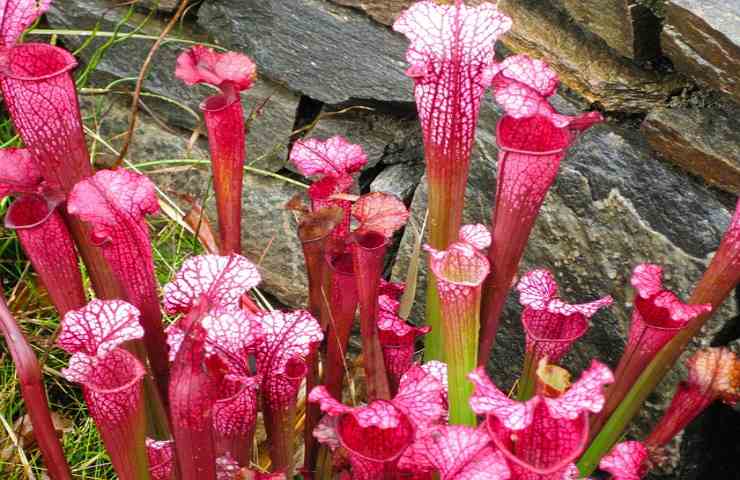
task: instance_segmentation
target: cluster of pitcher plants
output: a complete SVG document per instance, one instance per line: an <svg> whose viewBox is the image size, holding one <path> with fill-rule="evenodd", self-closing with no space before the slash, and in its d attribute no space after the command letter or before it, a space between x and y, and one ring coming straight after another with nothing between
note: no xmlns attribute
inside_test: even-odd
<svg viewBox="0 0 740 480"><path fill-rule="evenodd" d="M219 228L218 250L187 259L159 296L146 217L159 211L154 183L141 174L121 168L93 171L85 141L72 71L77 63L69 52L48 44L18 42L22 34L45 10L52 0L0 0L0 85L6 107L25 147L0 150L0 195L14 197L5 215L62 319L56 345L71 355L62 377L79 385L117 474L122 480L221 480L271 478L433 479L552 480L586 478L598 468L620 480L638 480L660 460L665 445L713 401L737 402L740 365L735 354L724 348L703 349L688 359L688 379L680 384L668 410L646 439L616 443L649 394L740 279L740 215L737 211L712 261L686 303L662 285L662 267L652 264L635 265L631 280L635 292L629 339L615 372L596 359L576 380L558 362L587 330L593 316L613 303L609 296L574 305L560 298L554 274L543 269L519 273L517 269L538 212L571 142L602 118L598 112L566 117L548 103L558 86L557 74L542 61L518 54L496 62L495 41L511 27L511 20L488 2L476 7L420 1L404 12L393 27L410 40L407 58L423 133L429 198L427 258L430 272L423 327L407 322L415 287L382 279L387 246L410 217L404 202L385 192L357 195L354 176L368 161L361 147L342 137L296 140L289 159L302 174L313 179L306 202L297 197L288 206L298 218L297 235L303 247L309 289L305 310L279 311L255 301L250 291L260 283L259 268L242 255L242 193L245 154L245 117L240 92L252 87L257 68L246 55L196 46L179 56L174 75L188 85L205 83L218 90L200 104L208 132ZM2 300L0 324L18 371L21 390L50 479L68 480L72 477L52 422L37 358ZM498 172L491 226L461 224L470 157L481 99L489 89L504 112L497 126ZM490 357L505 302L510 294L518 295L527 351L515 391L507 394L492 383L483 367ZM349 337L358 316L363 374L350 379ZM270 462L259 466L254 448L257 425L264 425ZM77 255L82 258L96 298L88 302ZM422 363L414 355L422 338L425 346Z"/></svg>

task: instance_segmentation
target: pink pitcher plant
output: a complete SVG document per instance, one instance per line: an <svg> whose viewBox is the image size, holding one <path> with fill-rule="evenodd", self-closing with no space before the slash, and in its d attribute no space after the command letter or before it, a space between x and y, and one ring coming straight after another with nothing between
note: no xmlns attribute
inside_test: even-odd
<svg viewBox="0 0 740 480"><path fill-rule="evenodd" d="M558 114L547 100L555 93L559 82L557 75L544 62L522 55L510 56L499 64L492 65L486 72L485 82L492 85L495 100L504 108L505 115L498 121L496 135L499 152L497 182L492 224L495 241L488 253L492 271L485 288L479 358L479 363L484 364L489 357L494 344L500 316L530 233L545 197L556 176L568 148L580 133L603 119L596 111L572 117Z"/></svg>
<svg viewBox="0 0 740 480"><path fill-rule="evenodd" d="M416 104L423 132L429 201L429 244L436 250L445 250L457 237L462 221L462 214L471 153L482 97L485 91L484 71L494 63L494 49L497 38L511 28L511 19L500 13L492 3L485 3L477 7L468 7L460 0L456 0L454 5L439 5L432 1L416 2L395 21L393 28L402 33L411 41L405 58L410 65L406 72L414 81ZM443 360L441 317L435 281L431 281L427 287L426 319L432 330L426 341L425 358Z"/></svg>
<svg viewBox="0 0 740 480"><path fill-rule="evenodd" d="M614 373L597 360L571 385L569 370L557 365L599 311L613 302L610 295L584 304L567 304L559 295L554 272L536 268L514 281L532 227L569 146L581 132L602 119L598 112L572 117L559 114L549 103L559 81L545 62L517 54L497 63L494 54L495 40L512 25L490 2L474 7L420 1L402 14L393 27L411 40L407 56L424 137L431 225L427 249L431 274L426 307L428 325L416 326L400 316L405 286L383 279L386 253L410 214L401 200L384 192L358 195L354 177L368 161L361 147L342 137L296 140L289 157L300 173L315 179L308 191L309 209L294 200L309 289L306 310L272 310L249 293L261 282L259 267L241 254L242 184L246 148L244 113L239 93L252 85L257 67L244 55L197 46L179 56L175 75L190 85L206 83L221 91L202 103L210 145L221 237L219 253L189 257L159 295L147 217L159 211L154 185L144 176L124 169L92 171L71 72L77 62L68 52L46 44L18 43L20 36L50 4L50 0L0 0L0 86L12 120L27 148L0 150L0 195L13 197L6 218L63 320L57 344L71 356L62 376L80 387L118 476L123 480L228 480L293 478L301 451L304 457L301 474L308 479L562 480L588 476L598 466L618 480L638 480L645 475L662 447L713 401L738 400L738 359L726 349L702 350L689 360L689 380L681 384L665 416L645 440L614 443L647 394L740 279L740 210L736 213L718 251L687 304L662 286L661 267L645 263L633 269L634 309L626 350ZM499 163L492 225L461 225L469 162L482 95L489 86L505 112L497 127ZM0 301L0 326L18 370L22 391L51 480L70 480L70 470L53 427L38 360L5 303ZM526 340L524 368L515 400L494 385L485 371L504 303L513 286L518 291ZM346 395L350 371L349 337L358 316L366 396ZM83 257L97 297L87 303L77 253ZM269 468L255 447L255 432L264 425ZM416 343L424 338L426 363L416 363ZM162 309L173 319L165 331ZM301 392L306 392L305 410L300 409Z"/></svg>
<svg viewBox="0 0 740 480"><path fill-rule="evenodd" d="M85 141L75 84L70 72L78 65L76 60L68 51L45 43L18 43L20 36L49 6L52 0L0 0L0 90L14 126L27 148L49 191L54 192L53 197L63 201L77 182L94 174ZM100 251L93 244L89 229L77 219L71 217L62 209L62 213L84 261L97 294L104 298L119 298L121 294L119 280L115 278Z"/></svg>
<svg viewBox="0 0 740 480"><path fill-rule="evenodd" d="M201 103L208 134L219 223L220 251L223 255L241 252L242 191L246 151L244 110L239 93L252 87L256 74L256 66L248 56L233 52L219 53L207 47L197 45L178 57L175 75L188 85L204 83L220 89L220 94L210 96Z"/></svg>
<svg viewBox="0 0 740 480"><path fill-rule="evenodd" d="M518 399L527 400L533 396L536 385L536 368L545 357L549 362L556 363L570 350L573 344L587 331L591 317L599 310L610 305L613 301L610 295L585 304L567 304L558 297L558 287L551 272L541 269L528 272L523 276L516 287L520 295L520 302L524 307L521 318L526 340L526 351L523 369L518 388Z"/></svg>

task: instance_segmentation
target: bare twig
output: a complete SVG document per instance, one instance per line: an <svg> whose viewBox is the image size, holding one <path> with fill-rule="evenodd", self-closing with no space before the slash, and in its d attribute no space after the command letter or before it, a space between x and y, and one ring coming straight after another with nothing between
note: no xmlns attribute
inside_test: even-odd
<svg viewBox="0 0 740 480"><path fill-rule="evenodd" d="M115 165L116 169L121 166L132 142L135 130L137 117L139 108L139 102L144 81L149 69L152 59L167 35L173 29L181 15L185 12L190 0L182 0L181 4L176 12L165 27L151 48L143 64L138 77L132 101L129 125L126 139L121 149Z"/></svg>

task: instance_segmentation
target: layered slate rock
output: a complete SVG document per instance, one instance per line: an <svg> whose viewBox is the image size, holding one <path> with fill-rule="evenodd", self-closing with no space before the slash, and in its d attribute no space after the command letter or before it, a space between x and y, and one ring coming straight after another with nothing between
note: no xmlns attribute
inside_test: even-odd
<svg viewBox="0 0 740 480"><path fill-rule="evenodd" d="M613 49L621 55L632 59L643 60L653 59L659 54L660 48L659 38L661 29L659 18L648 8L637 0L550 0L562 8L584 28L599 36Z"/></svg>
<svg viewBox="0 0 740 480"><path fill-rule="evenodd" d="M420 162L418 163L401 163L389 166L380 172L370 185L370 191L390 193L400 198L407 203L410 201L420 181L424 174L424 164Z"/></svg>
<svg viewBox="0 0 740 480"><path fill-rule="evenodd" d="M247 144L248 151L247 164L257 167L275 171L283 167L287 158L287 147L294 123L299 97L285 88L260 76L254 87L242 94L245 105L245 115L249 115L254 107L264 104L259 116L252 124ZM169 42L163 44L154 57L144 85L145 91L170 100L149 96L142 97L143 104L154 109L157 115L174 125L191 129L202 121L198 107L201 101L215 91L204 86L188 87L174 77L175 61L178 54L191 45L182 43ZM103 0L66 0L53 3L47 15L48 21L53 28L80 29L93 29L97 26L101 31L114 31L118 22L126 15L127 7L112 8L110 2ZM105 86L111 81L137 76L154 41L146 39L128 38L121 42L113 44L97 64L92 80L94 85ZM163 27L163 21L136 13L121 29L122 35L143 23L140 33L158 36ZM101 37L92 41L78 56L83 62L89 62L96 49L110 39ZM88 38L80 36L64 36L65 47L77 50ZM117 84L116 90L134 91L135 80ZM186 30L180 33L190 40L208 40L194 36Z"/></svg>
<svg viewBox="0 0 740 480"><path fill-rule="evenodd" d="M663 50L678 70L708 86L724 92L734 97L736 101L740 101L740 2L733 0L669 0L666 5L666 18L662 36Z"/></svg>
<svg viewBox="0 0 740 480"><path fill-rule="evenodd" d="M335 104L352 99L365 99L402 102L413 102L412 82L404 73L407 42L400 36L385 28L381 28L363 13L353 9L337 6L321 0L212 0L200 6L198 24L226 47L248 53L268 77L312 98L326 103Z"/></svg>
<svg viewBox="0 0 740 480"><path fill-rule="evenodd" d="M729 101L716 104L709 108L661 108L649 113L642 125L642 129L652 148L664 157L690 172L703 178L709 183L729 192L740 194L740 132L737 127L737 122L740 117L740 107Z"/></svg>
<svg viewBox="0 0 740 480"><path fill-rule="evenodd" d="M565 14L538 0L500 0L497 7L513 19L513 27L502 39L506 46L518 53L525 53L548 62L558 73L562 82L590 102L594 102L607 110L622 111L646 111L663 101L672 93L681 88L682 84L676 76L665 76L656 72L641 69L629 60L616 56L604 42L594 35L587 35L571 23Z"/></svg>
<svg viewBox="0 0 740 480"><path fill-rule="evenodd" d="M357 8L366 12L370 17L383 24L388 25L392 25L400 13L413 4L416 0L329 0L334 3Z"/></svg>
<svg viewBox="0 0 740 480"><path fill-rule="evenodd" d="M693 179L676 168L653 157L647 144L637 133L604 123L586 132L562 163L560 174L545 201L518 272L541 267L551 269L555 274L565 300L588 301L609 294L615 298L614 305L595 316L590 329L561 363L576 372L586 368L592 358L599 358L614 366L624 346L631 312L630 272L639 262L652 262L665 266L667 285L685 296L698 279L729 222L730 214L722 198L698 180ZM487 101L482 109L475 150L471 165L463 222L490 224L496 181L497 150L494 136L497 113ZM521 370L524 342L520 318L521 309L513 292L507 303L497 341L489 366L499 385L508 389ZM413 229L406 228L393 270L393 279L404 280L415 239ZM649 419L655 419L675 383L665 382L661 395L644 410L638 428L648 428ZM423 180L413 198L411 223L420 226L427 206L427 185ZM422 322L425 302L423 288L426 283L426 265L422 260L421 276L412 318ZM717 315L705 331L704 344L732 315L735 309L729 306Z"/></svg>

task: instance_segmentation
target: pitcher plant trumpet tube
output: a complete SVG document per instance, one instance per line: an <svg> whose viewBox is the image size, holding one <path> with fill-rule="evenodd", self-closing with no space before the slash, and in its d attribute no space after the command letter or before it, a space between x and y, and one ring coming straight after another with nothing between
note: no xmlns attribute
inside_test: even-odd
<svg viewBox="0 0 740 480"><path fill-rule="evenodd" d="M74 242L60 212L57 207L61 201L60 196L47 188L42 178L41 173L29 150L18 148L0 149L0 198L9 195L16 197L9 207L5 217L5 227L15 230L22 247L47 290L50 298L60 315L64 315L67 311L82 307L86 300Z"/></svg>
<svg viewBox="0 0 740 480"><path fill-rule="evenodd" d="M251 89L256 76L256 67L253 61L245 55L233 52L218 53L208 47L197 45L178 56L175 75L189 86L204 83L219 88L221 93L207 98L200 105L204 116L208 135L219 224L220 252L223 256L241 252L242 193L246 152L244 111L239 92Z"/></svg>
<svg viewBox="0 0 740 480"><path fill-rule="evenodd" d="M615 372L615 382L608 392L605 408L597 416L592 419L591 428L594 436L600 430L604 423L624 398L631 386L655 355L693 319L712 310L710 304L698 305L689 305L684 303L672 292L663 288L662 281L662 267L651 264L641 264L634 269L631 282L635 290L634 309L626 346Z"/></svg>
<svg viewBox="0 0 740 480"><path fill-rule="evenodd" d="M403 34L411 41L405 58L410 65L405 73L414 80L416 104L423 132L429 202L429 244L436 250L445 250L457 237L462 221L462 214L471 153L482 96L487 87L483 82L484 71L494 63L496 39L511 28L512 20L500 13L492 2L469 8L460 0L452 5L439 5L432 1L417 2L402 14L393 25L393 29ZM426 320L432 330L426 339L425 360L444 360L440 308L435 282L430 280L427 287Z"/></svg>
<svg viewBox="0 0 740 480"><path fill-rule="evenodd" d="M486 364L494 344L500 316L517 270L531 231L545 197L556 176L567 149L579 134L603 118L594 111L576 117L560 116L546 100L555 93L559 82L556 74L544 62L522 55L510 56L499 64L494 65L486 71L486 83L492 84L495 99L504 109L506 114L497 123L496 140L499 149L497 183L492 223L494 241L487 255L491 264L491 273L484 290L479 357L479 364Z"/></svg>
<svg viewBox="0 0 740 480"><path fill-rule="evenodd" d="M477 366L478 352L478 333L480 329L480 308L482 285L489 272L489 262L478 248L486 248L491 242L490 232L482 225L473 226L467 225L461 231L459 240L443 251L438 251L430 246L424 246L430 255L430 268L437 283L437 289L440 295L444 348L449 356L448 371L450 414L450 423L475 426L476 418L467 401L473 392L472 385L466 377Z"/></svg>
<svg viewBox="0 0 740 480"><path fill-rule="evenodd" d="M16 43L22 32L28 27L49 7L50 1L5 0L0 6L3 11L0 54L0 88L6 106L16 130L33 157L48 189L59 194L62 200L80 180L94 175L83 131L76 88L71 72L77 65L76 59L68 52L52 45L40 43ZM121 287L100 252L93 244L89 230L79 220L64 216L86 266L97 295L102 298L121 298Z"/></svg>
<svg viewBox="0 0 740 480"><path fill-rule="evenodd" d="M123 343L138 339L145 334L139 322L140 313L136 307L121 300L93 300L82 308L68 312L62 320L62 328L56 344L72 355L67 368L62 371L63 377L70 381L82 384L86 403L105 444L118 477L124 480L149 480L148 460L145 446L146 424L145 409L142 392L142 382L147 371L137 358L121 347Z"/></svg>

